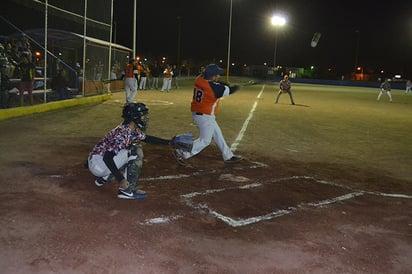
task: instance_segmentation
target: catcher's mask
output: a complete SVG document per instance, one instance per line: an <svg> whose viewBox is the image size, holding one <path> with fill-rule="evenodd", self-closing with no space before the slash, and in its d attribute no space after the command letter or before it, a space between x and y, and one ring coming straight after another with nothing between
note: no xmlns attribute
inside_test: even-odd
<svg viewBox="0 0 412 274"><path fill-rule="evenodd" d="M134 122L137 126L137 127L143 131L145 131L149 120L148 113L149 115L149 110L144 103L129 103L124 106L122 116L124 120L123 124L127 124L131 122Z"/></svg>

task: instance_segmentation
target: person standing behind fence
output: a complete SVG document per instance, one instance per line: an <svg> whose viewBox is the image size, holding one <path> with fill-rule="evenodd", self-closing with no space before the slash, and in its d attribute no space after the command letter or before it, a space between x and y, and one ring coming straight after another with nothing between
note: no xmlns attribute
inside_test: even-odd
<svg viewBox="0 0 412 274"><path fill-rule="evenodd" d="M381 83L380 87L381 89L378 95L377 100L379 102L381 97L384 93L388 95L389 99L389 100L392 104L391 87L391 86L388 80L386 79Z"/></svg>
<svg viewBox="0 0 412 274"><path fill-rule="evenodd" d="M292 105L295 105L293 97L291 90L291 82L289 81L289 77L286 73L283 78L280 82L279 85L279 90L276 99L275 103L277 104L282 93L287 92L290 98L290 100Z"/></svg>
<svg viewBox="0 0 412 274"><path fill-rule="evenodd" d="M134 64L134 60L132 59L131 58L123 71L120 79L125 81L126 102L127 103L132 103L137 93L137 86L138 74L136 66Z"/></svg>
<svg viewBox="0 0 412 274"><path fill-rule="evenodd" d="M172 71L170 66L168 64L163 72L164 77L163 80L163 85L161 91L164 91L169 92L171 88L172 77L173 75L173 71Z"/></svg>
<svg viewBox="0 0 412 274"><path fill-rule="evenodd" d="M33 95L32 90L33 92L34 71L35 67L34 65L29 59L27 55L23 55L22 61L19 65L20 77L21 81L18 88L19 89L20 101L20 105L23 106L24 104L24 91L27 91L29 96L30 104L31 105L33 105Z"/></svg>
<svg viewBox="0 0 412 274"><path fill-rule="evenodd" d="M72 98L72 95L69 89L68 90L70 80L67 72L64 68L59 70L58 74L53 80L52 84L53 86L56 90L59 95L59 99L61 100L68 99Z"/></svg>

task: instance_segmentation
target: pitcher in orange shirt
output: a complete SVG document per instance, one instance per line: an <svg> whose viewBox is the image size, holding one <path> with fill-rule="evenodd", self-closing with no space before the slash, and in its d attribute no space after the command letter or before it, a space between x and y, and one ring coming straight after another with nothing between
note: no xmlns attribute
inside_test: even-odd
<svg viewBox="0 0 412 274"><path fill-rule="evenodd" d="M235 163L241 160L240 156L235 156L226 142L224 138L221 130L216 120L216 116L218 112L219 102L221 97L228 96L236 92L239 88L239 86L230 86L223 83L217 82L218 77L223 73L223 70L215 64L209 64L201 75L197 76L195 80L194 87L193 96L191 104L191 110L193 119L199 129L199 138L194 141L190 152L186 152L176 148L173 153L178 163L184 165L186 160L198 154L211 143L212 137L222 154L222 157L225 163Z"/></svg>

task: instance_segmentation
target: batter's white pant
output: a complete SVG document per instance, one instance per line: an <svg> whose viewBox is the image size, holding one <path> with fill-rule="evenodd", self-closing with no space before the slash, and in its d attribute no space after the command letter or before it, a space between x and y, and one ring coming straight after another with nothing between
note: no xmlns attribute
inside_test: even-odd
<svg viewBox="0 0 412 274"><path fill-rule="evenodd" d="M199 138L195 140L193 144L192 151L183 153L183 158L187 159L194 156L199 153L211 143L212 138L220 150L222 154L223 160L228 160L234 155L230 148L227 144L224 138L221 130L215 119L215 115L198 115L194 112L192 115L194 121L199 129Z"/></svg>
<svg viewBox="0 0 412 274"><path fill-rule="evenodd" d="M99 155L92 155L88 160L88 167L91 173L94 175L98 177L102 177L105 179L107 179L111 173L111 172L106 165L103 160L103 156ZM128 163L129 159L128 153L129 151L125 149L123 149L116 155L115 155L113 159L115 163L117 168L120 169L126 165Z"/></svg>
<svg viewBox="0 0 412 274"><path fill-rule="evenodd" d="M406 87L405 94L412 93L411 87Z"/></svg>
<svg viewBox="0 0 412 274"><path fill-rule="evenodd" d="M136 79L134 78L128 77L126 78L125 79L125 83L126 99L126 103L133 102L133 101L137 93L137 86Z"/></svg>
<svg viewBox="0 0 412 274"><path fill-rule="evenodd" d="M172 88L171 87L172 78L163 78L163 85L161 91L168 91Z"/></svg>
<svg viewBox="0 0 412 274"><path fill-rule="evenodd" d="M390 103L391 101L392 103L392 98L391 93L390 91L384 90L382 89L379 93L377 99L377 101L379 101L382 95L385 93L388 95Z"/></svg>

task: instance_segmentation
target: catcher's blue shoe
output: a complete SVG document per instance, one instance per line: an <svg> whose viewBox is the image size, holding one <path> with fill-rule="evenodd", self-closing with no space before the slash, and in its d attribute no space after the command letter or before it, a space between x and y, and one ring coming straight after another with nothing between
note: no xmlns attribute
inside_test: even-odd
<svg viewBox="0 0 412 274"><path fill-rule="evenodd" d="M130 191L120 188L119 187L117 197L123 199L128 199L141 200L145 200L147 197L147 193L141 190L136 190Z"/></svg>

